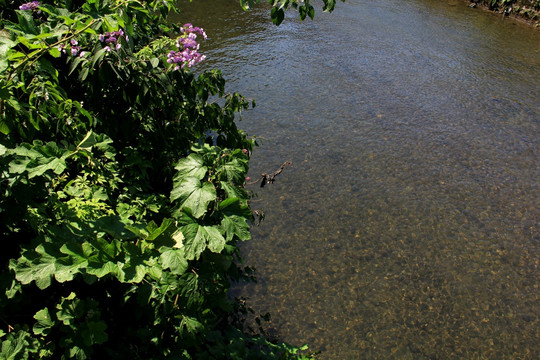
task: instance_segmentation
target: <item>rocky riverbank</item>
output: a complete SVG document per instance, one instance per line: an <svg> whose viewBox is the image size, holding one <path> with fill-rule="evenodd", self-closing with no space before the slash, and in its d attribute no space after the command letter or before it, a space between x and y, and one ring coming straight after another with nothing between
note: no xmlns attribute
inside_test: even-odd
<svg viewBox="0 0 540 360"><path fill-rule="evenodd" d="M502 14L502 15L512 17L526 22L536 27L540 27L540 0L468 0L470 3L469 7L479 7L484 9Z"/></svg>

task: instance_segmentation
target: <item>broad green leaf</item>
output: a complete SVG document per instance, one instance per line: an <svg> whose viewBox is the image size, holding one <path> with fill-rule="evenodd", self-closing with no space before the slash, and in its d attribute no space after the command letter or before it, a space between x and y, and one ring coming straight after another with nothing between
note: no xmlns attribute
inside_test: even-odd
<svg viewBox="0 0 540 360"><path fill-rule="evenodd" d="M247 161L242 161L236 158L232 158L232 160L216 168L216 172L220 175L220 179L230 182L234 184L242 184L245 180L245 175L247 171Z"/></svg>
<svg viewBox="0 0 540 360"><path fill-rule="evenodd" d="M334 0L323 0L324 2L323 11L327 12L331 12L335 9L336 1Z"/></svg>
<svg viewBox="0 0 540 360"><path fill-rule="evenodd" d="M84 82L87 78L89 73L89 69L88 67L84 67L80 72L78 77L81 82Z"/></svg>
<svg viewBox="0 0 540 360"><path fill-rule="evenodd" d="M181 325L181 326L186 328L186 330L190 333L196 333L204 329L204 326L198 321L195 318L186 316L182 316Z"/></svg>
<svg viewBox="0 0 540 360"><path fill-rule="evenodd" d="M49 54L55 58L59 58L61 55L61 51L57 48L49 48L48 50Z"/></svg>
<svg viewBox="0 0 540 360"><path fill-rule="evenodd" d="M246 218L246 220L250 220L253 216L251 210L244 199L242 202L240 198L231 197L226 199L219 204L219 210L225 215L229 216L233 215L237 215Z"/></svg>
<svg viewBox="0 0 540 360"><path fill-rule="evenodd" d="M86 346L90 346L94 344L102 344L108 340L108 335L105 331L107 327L106 323L101 320L99 321L88 321L82 328L81 334Z"/></svg>
<svg viewBox="0 0 540 360"><path fill-rule="evenodd" d="M85 310L84 302L81 300L76 298L76 294L72 291L69 296L61 299L63 300L56 306L57 310L56 315L57 319L65 325L69 326L75 323L79 318L83 317Z"/></svg>
<svg viewBox="0 0 540 360"><path fill-rule="evenodd" d="M28 177L31 178L38 176L40 176L47 171L50 170L57 174L61 174L66 168L65 158L57 158L51 159L49 158L50 161L32 168L28 169Z"/></svg>
<svg viewBox="0 0 540 360"><path fill-rule="evenodd" d="M5 120L5 119L0 118L0 133L5 134L3 135L8 135L10 133L10 129L9 126Z"/></svg>
<svg viewBox="0 0 540 360"><path fill-rule="evenodd" d="M16 295L22 292L22 286L20 282L19 282L15 279L13 279L10 286L5 286L5 293L7 298L10 299L14 298Z"/></svg>
<svg viewBox="0 0 540 360"><path fill-rule="evenodd" d="M91 66L88 68L95 69L96 67L96 63L101 62L101 61L106 54L107 52L105 48L98 50L91 59Z"/></svg>
<svg viewBox="0 0 540 360"><path fill-rule="evenodd" d="M123 281L124 275L121 265L122 265L123 255L121 249L120 242L114 240L110 243L104 239L99 238L91 242L92 247L96 253L88 260L87 273L100 278L110 275L115 276L118 280Z"/></svg>
<svg viewBox="0 0 540 360"><path fill-rule="evenodd" d="M159 65L159 61L160 62L158 58L153 58L151 59L150 60L151 65L154 69L155 68Z"/></svg>
<svg viewBox="0 0 540 360"><path fill-rule="evenodd" d="M201 180L204 178L208 170L204 163L203 158L200 154L193 153L188 156L180 160L175 167L177 171L175 176L175 180L179 180L191 176L195 177Z"/></svg>
<svg viewBox="0 0 540 360"><path fill-rule="evenodd" d="M81 243L77 241L70 241L72 242L67 242L62 245L60 249L60 253L67 255L72 258L74 262L83 262L87 261L94 252L93 247L87 242Z"/></svg>
<svg viewBox="0 0 540 360"><path fill-rule="evenodd" d="M8 51L12 48L10 46L6 44L0 43L0 72L3 72L9 65L9 64L7 60L7 55Z"/></svg>
<svg viewBox="0 0 540 360"><path fill-rule="evenodd" d="M9 171L13 173L22 173L26 171L28 172L28 177L31 178L43 175L46 171L50 170L59 175L66 169L66 159L69 155L68 151L59 148L53 141L43 145L37 142L33 145L27 144L23 144L13 149L8 152L18 155L16 159L10 163Z"/></svg>
<svg viewBox="0 0 540 360"><path fill-rule="evenodd" d="M67 256L58 259L55 265L55 271L54 275L56 280L61 283L73 280L74 276L78 273L80 273L82 269L86 269L88 262L86 258L71 256Z"/></svg>
<svg viewBox="0 0 540 360"><path fill-rule="evenodd" d="M158 263L158 259L154 258L151 259L151 260L147 262L147 264L146 271L148 275L155 279L160 279L162 275L163 271L163 270L162 266Z"/></svg>
<svg viewBox="0 0 540 360"><path fill-rule="evenodd" d="M122 270L117 263L107 262L102 264L97 262L90 262L87 268L87 273L95 276L101 278L110 274L118 278L121 282L124 278L124 274Z"/></svg>
<svg viewBox="0 0 540 360"><path fill-rule="evenodd" d="M254 5L255 0L240 0L240 4L243 10L247 11L248 10Z"/></svg>
<svg viewBox="0 0 540 360"><path fill-rule="evenodd" d="M88 357L85 350L82 348L78 346L74 346L70 348L69 349L69 358L72 359L82 360L86 360Z"/></svg>
<svg viewBox="0 0 540 360"><path fill-rule="evenodd" d="M220 187L224 190L229 198L239 198L237 199L247 200L249 197L246 192L242 187L238 186L226 181L220 181L219 183Z"/></svg>
<svg viewBox="0 0 540 360"><path fill-rule="evenodd" d="M211 251L217 253L221 252L225 245L225 239L220 232L218 227L210 226L205 226L197 224L190 224L181 228L185 238L184 241L184 247L185 255L188 260L198 259L203 251L207 248Z"/></svg>
<svg viewBox="0 0 540 360"><path fill-rule="evenodd" d="M33 12L29 11L25 11L24 10L20 11L16 11L18 16L19 24L21 27L23 31L27 33L26 35L30 37L33 35L38 35L39 33L39 29L36 25L33 18Z"/></svg>
<svg viewBox="0 0 540 360"><path fill-rule="evenodd" d="M95 221L94 226L101 231L105 232L110 235L118 239L130 239L134 237L132 232L127 230L122 220L119 216L115 215L109 215L101 217ZM99 192L97 195L99 196Z"/></svg>
<svg viewBox="0 0 540 360"><path fill-rule="evenodd" d="M184 249L185 255L188 260L198 259L201 253L206 249L207 243L205 238L199 232L199 224L194 223L182 227L181 230L185 237L184 242Z"/></svg>
<svg viewBox="0 0 540 360"><path fill-rule="evenodd" d="M271 17L272 21L275 25L279 25L283 22L285 14L283 9L279 8L273 7L271 11Z"/></svg>
<svg viewBox="0 0 540 360"><path fill-rule="evenodd" d="M52 318L49 312L48 308L44 308L36 313L33 318L37 320L33 327L33 331L35 335L49 335L50 329L54 326L55 322Z"/></svg>
<svg viewBox="0 0 540 360"><path fill-rule="evenodd" d="M97 143L97 141L95 133L91 130L90 130L81 141L77 146L78 149L83 149L89 151L91 150L93 145Z"/></svg>
<svg viewBox="0 0 540 360"><path fill-rule="evenodd" d="M148 232L148 236L146 238L147 241L152 241L154 240L166 232L172 224L174 220L168 219L164 219L162 222L161 226L157 227L157 226L153 221L149 223L147 227L146 228Z"/></svg>
<svg viewBox="0 0 540 360"><path fill-rule="evenodd" d="M178 275L182 275L186 271L188 267L188 263L185 257L182 249L168 249L161 254L160 259L163 269L170 269L172 273Z"/></svg>
<svg viewBox="0 0 540 360"><path fill-rule="evenodd" d="M231 241L235 234L240 240L245 241L251 239L250 228L246 218L240 216L234 215L229 216L225 216L222 220L221 225L225 232L227 241Z"/></svg>
<svg viewBox="0 0 540 360"><path fill-rule="evenodd" d="M0 359L4 360L11 360L28 359L29 345L30 345L29 341L31 337L29 333L20 329L17 333L9 333L6 338L2 340L0 354Z"/></svg>
<svg viewBox="0 0 540 360"><path fill-rule="evenodd" d="M146 274L146 266L144 263L145 258L138 246L132 243L122 243L122 249L125 255L125 264L122 268L125 277L122 281L134 283L138 283L141 282Z"/></svg>
<svg viewBox="0 0 540 360"><path fill-rule="evenodd" d="M308 15L313 21L315 14L315 8L310 5L308 11Z"/></svg>
<svg viewBox="0 0 540 360"><path fill-rule="evenodd" d="M197 177L189 176L174 184L174 187L171 193L171 201L179 200L180 204L180 208L190 208L194 217L199 218L206 214L209 203L215 200L217 196L214 186L209 182L205 182L201 184L201 182Z"/></svg>
<svg viewBox="0 0 540 360"><path fill-rule="evenodd" d="M202 229L206 234L208 241L208 247L212 252L216 253L220 253L224 248L226 242L224 238L218 228L214 226L203 226Z"/></svg>
<svg viewBox="0 0 540 360"><path fill-rule="evenodd" d="M40 289L46 289L51 283L51 279L54 275L56 270L56 258L46 253L42 245L38 245L36 251L40 253L41 256L37 256L34 260L31 261L25 257L21 257L16 261L12 259L10 262L10 267L15 273L15 278L23 284L30 284L33 280Z"/></svg>
<svg viewBox="0 0 540 360"><path fill-rule="evenodd" d="M94 241L91 244L98 252L99 257L104 259L111 260L115 260L116 256L120 253L120 243L116 240L114 240L109 243L105 238L99 238Z"/></svg>
<svg viewBox="0 0 540 360"><path fill-rule="evenodd" d="M16 46L17 44L18 43L12 40L4 33L0 33L0 56L6 56L7 52L7 50ZM6 48L2 47L6 45Z"/></svg>
<svg viewBox="0 0 540 360"><path fill-rule="evenodd" d="M146 266L142 264L136 263L129 263L122 267L123 277L117 277L119 281L123 282L134 283L140 283L144 278L147 272Z"/></svg>

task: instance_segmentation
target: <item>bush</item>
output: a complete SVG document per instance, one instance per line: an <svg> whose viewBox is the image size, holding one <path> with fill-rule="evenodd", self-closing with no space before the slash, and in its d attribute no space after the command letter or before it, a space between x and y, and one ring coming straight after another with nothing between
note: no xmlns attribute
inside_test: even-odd
<svg viewBox="0 0 540 360"><path fill-rule="evenodd" d="M1 359L49 358L182 359L307 358L300 349L284 344L275 344L254 333L244 331L242 314L247 308L227 297L230 282L250 278L250 273L241 267L236 242L250 239L249 225L253 219L244 187L249 157L256 143L234 124L239 113L255 104L236 93L225 93L225 81L217 69L196 76L189 68L205 58L198 51L198 42L206 37L203 30L188 24L181 27L165 22L170 11L177 11L174 0L137 1L77 0L22 3L0 0L0 237L0 281ZM290 5L299 9L301 19L314 14L309 1L300 6L294 1L276 1L272 16L276 24L283 20L282 13ZM331 11L335 2L327 1L324 8Z"/></svg>

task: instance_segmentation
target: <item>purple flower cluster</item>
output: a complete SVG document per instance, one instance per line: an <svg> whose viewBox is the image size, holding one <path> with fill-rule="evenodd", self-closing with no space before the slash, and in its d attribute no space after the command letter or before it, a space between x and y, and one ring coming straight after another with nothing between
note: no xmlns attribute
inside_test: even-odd
<svg viewBox="0 0 540 360"><path fill-rule="evenodd" d="M69 46L72 55L75 56L79 55L79 57L84 57L86 53L85 51L81 51L80 52L81 48L78 44L78 40L72 39L70 41L70 48ZM65 45L63 44L58 45L58 50L62 53L66 54Z"/></svg>
<svg viewBox="0 0 540 360"><path fill-rule="evenodd" d="M75 56L79 53L80 49L80 46L78 46L78 41L73 39L70 41L71 45L71 52L73 56ZM83 56L83 53L81 53L81 56Z"/></svg>
<svg viewBox="0 0 540 360"><path fill-rule="evenodd" d="M104 49L109 52L111 51L111 46L115 48L117 50L121 48L121 45L119 41L122 37L124 38L126 42L129 42L129 39L127 35L125 35L122 29L117 30L119 31L109 32L104 33L106 34L101 34L99 35L99 39L101 42L105 42L106 46L105 45Z"/></svg>
<svg viewBox="0 0 540 360"><path fill-rule="evenodd" d="M199 54L199 45L197 41L197 34L201 35L205 39L207 39L207 35L202 28L196 27L189 23L186 23L180 30L184 33L176 40L176 45L179 50L177 51L170 51L167 57L167 63L176 64L173 70L178 70L185 67L185 66L190 67L204 60L207 56Z"/></svg>
<svg viewBox="0 0 540 360"><path fill-rule="evenodd" d="M19 6L19 9L22 10L32 10L32 11L37 9L40 4L40 2L38 1L32 1L27 3L26 3Z"/></svg>

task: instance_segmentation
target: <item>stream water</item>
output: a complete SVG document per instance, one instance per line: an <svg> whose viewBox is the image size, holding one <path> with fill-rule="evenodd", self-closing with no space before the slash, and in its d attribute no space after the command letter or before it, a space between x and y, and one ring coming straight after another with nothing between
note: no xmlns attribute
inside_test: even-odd
<svg viewBox="0 0 540 360"><path fill-rule="evenodd" d="M185 6L178 20L204 27L209 37L201 49L208 58L199 68L220 68L228 81L228 89L257 100L257 108L244 113L240 127L259 137L261 145L252 155L250 177L277 170L287 160L294 164L277 177L275 183L264 188L251 187L257 194L252 208L265 210L266 219L252 230L254 240L241 245L245 264L256 267L258 282L237 290L257 312L272 314L267 330L284 341L321 351L321 359L540 359L540 31L524 24L469 7L462 0L350 0L338 4L333 14L322 13L319 6L314 21L299 22L292 11L280 27L272 25L266 5L244 13L236 0L198 0Z"/></svg>

